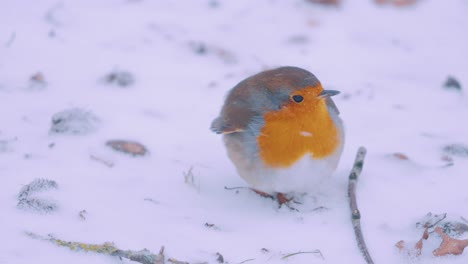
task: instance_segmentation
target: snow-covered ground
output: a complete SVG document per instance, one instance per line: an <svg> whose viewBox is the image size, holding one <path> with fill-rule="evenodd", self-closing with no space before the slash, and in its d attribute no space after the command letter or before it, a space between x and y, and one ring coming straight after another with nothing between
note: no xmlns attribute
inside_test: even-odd
<svg viewBox="0 0 468 264"><path fill-rule="evenodd" d="M363 231L375 263L468 263L468 254L434 258L428 245L420 258L411 259L399 253L394 245L398 240L417 241L423 232L414 225L428 212L447 213L450 218L468 217L468 158L452 155L453 166L445 166L443 147L450 144L468 144L468 1L422 0L410 7L378 6L371 1L346 1L339 7L326 7L301 0L285 1L264 0L250 1L195 0L191 1L104 0L100 1L16 0L1 2L0 14L0 263L117 263L130 261L92 253L74 252L24 235L27 230L42 235L52 234L60 239L90 243L114 242L119 248L136 250L147 248L155 253L164 245L167 256L187 261L216 263L216 251L229 263L328 263L363 263L355 242L346 193L347 179L357 148L362 145L369 149L364 170L358 185L358 200L362 215ZM243 78L263 70L284 65L300 66L313 72L327 88L343 91L335 100L346 126L346 145L340 165L333 177L304 199L299 212L277 207L276 203L245 190L225 190L224 186L245 186L226 156L221 138L209 131L210 121L217 116L226 92ZM72 108L88 110L99 119L96 130L83 135L49 134L53 114ZM56 180L59 189L38 193L37 197L48 198L57 204L57 210L47 214L17 208L17 195L21 188L36 178ZM146 157L133 157L111 150L104 142L111 139L137 140L151 151ZM135 82L125 88L106 81L106 75L116 71L129 71ZM443 89L447 76L454 76L462 84L462 91ZM287 253L320 250L324 258L314 254L303 254L281 259ZM29 79L38 72L42 73L43 82ZM407 155L408 161L391 155L397 152ZM192 167L193 181L184 179ZM78 216L81 210L87 210L85 221ZM101 160L114 163L113 167L106 166ZM321 205L327 209L313 210Z"/></svg>

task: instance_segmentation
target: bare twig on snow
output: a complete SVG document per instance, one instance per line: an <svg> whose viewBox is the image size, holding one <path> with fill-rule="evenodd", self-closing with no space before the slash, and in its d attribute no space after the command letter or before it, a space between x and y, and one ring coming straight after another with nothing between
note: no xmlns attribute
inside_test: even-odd
<svg viewBox="0 0 468 264"><path fill-rule="evenodd" d="M357 153L355 161L349 177L348 192L350 208L352 213L352 222L358 245L359 248L364 257L365 261L369 264L374 263L368 251L362 232L361 224L360 223L361 215L357 205L356 194L356 186L358 178L361 173L366 153L366 149L364 147L360 147Z"/></svg>

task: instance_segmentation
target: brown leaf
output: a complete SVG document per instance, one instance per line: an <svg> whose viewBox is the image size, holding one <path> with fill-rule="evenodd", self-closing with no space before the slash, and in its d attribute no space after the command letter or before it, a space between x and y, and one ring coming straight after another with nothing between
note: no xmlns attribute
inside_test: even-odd
<svg viewBox="0 0 468 264"><path fill-rule="evenodd" d="M444 256L450 254L455 255L459 255L463 253L464 249L464 248L468 246L468 239L462 240L452 238L443 232L443 229L440 227L436 227L434 231L435 233L439 234L442 238L442 242L439 247L433 251L433 255L436 256Z"/></svg>
<svg viewBox="0 0 468 264"><path fill-rule="evenodd" d="M35 74L31 76L30 80L33 81L43 83L45 82L45 78L43 74L40 72L39 72L35 73Z"/></svg>
<svg viewBox="0 0 468 264"><path fill-rule="evenodd" d="M144 156L148 152L145 146L144 146L140 143L132 141L122 140L110 140L106 142L106 145L109 146L115 150L118 151L133 155L134 156Z"/></svg>
<svg viewBox="0 0 468 264"><path fill-rule="evenodd" d="M376 3L380 5L386 4L390 4L397 7L401 7L410 6L415 4L419 1L417 0L375 0L375 4Z"/></svg>
<svg viewBox="0 0 468 264"><path fill-rule="evenodd" d="M404 154L399 152L396 152L392 154L392 156L398 159L403 160L409 160L409 157L408 156Z"/></svg>
<svg viewBox="0 0 468 264"><path fill-rule="evenodd" d="M337 6L341 4L341 1L339 0L308 0L308 2L316 4L329 5Z"/></svg>
<svg viewBox="0 0 468 264"><path fill-rule="evenodd" d="M420 256L422 252L423 244L423 240L427 240L429 237L428 227L427 229L426 227L422 236L419 241L415 244L414 249L410 249L406 247L405 241L402 240L396 243L395 245L400 251L401 252L405 252L407 255L412 256Z"/></svg>

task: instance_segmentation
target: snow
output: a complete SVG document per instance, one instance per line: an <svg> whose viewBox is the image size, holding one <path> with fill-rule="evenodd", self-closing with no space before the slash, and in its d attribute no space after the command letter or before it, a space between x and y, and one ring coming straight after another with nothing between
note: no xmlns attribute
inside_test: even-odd
<svg viewBox="0 0 468 264"><path fill-rule="evenodd" d="M0 263L129 263L107 256L73 251L27 237L25 230L44 235L51 234L60 239L90 243L114 242L119 248L137 250L145 248L157 253L164 244L168 256L187 261L215 263L217 251L231 264L254 258L250 263L363 263L356 245L346 196L347 178L357 148L362 145L368 149L364 170L358 184L358 202L361 210L363 231L375 263L467 263L468 255L434 258L428 248L421 258L412 259L398 253L394 245L399 240L416 241L423 232L414 226L427 212L446 213L453 219L468 217L467 171L468 158L454 156L454 166L444 167L442 147L454 143L468 145L467 101L468 67L468 4L463 0L447 1L426 0L409 7L376 6L372 1L346 1L339 7L325 7L300 0L174 1L113 0L91 1L16 0L3 3L0 12L0 220ZM277 207L274 202L245 190L225 190L224 186L245 186L226 156L221 137L209 131L209 124L218 114L226 92L244 78L265 69L284 65L300 66L313 72L326 88L342 91L335 100L346 126L346 146L337 172L316 192L303 197L297 211ZM36 178L54 179L59 187L36 195L56 202L58 210L47 215L16 208L18 191ZM85 135L49 134L53 114L76 108L92 113L100 121L96 131ZM112 138L142 142L151 153L144 157L134 157L113 151L104 143ZM135 84L123 87L105 82L105 76L112 72L131 72ZM442 85L448 76L455 76L462 85L462 92L444 90ZM282 260L284 254L321 250L323 259L315 254L302 254ZM29 79L38 72L43 73L45 84L38 85ZM183 176L193 167L193 182L186 183ZM113 163L112 168L92 159L91 155ZM391 157L395 152L405 153L409 161ZM79 218L80 210L86 210L86 221Z"/></svg>

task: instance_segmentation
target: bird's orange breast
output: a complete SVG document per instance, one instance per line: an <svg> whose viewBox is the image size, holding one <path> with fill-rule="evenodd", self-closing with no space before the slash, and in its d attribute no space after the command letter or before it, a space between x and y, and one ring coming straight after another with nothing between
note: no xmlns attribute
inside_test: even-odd
<svg viewBox="0 0 468 264"><path fill-rule="evenodd" d="M299 160L305 155L310 154L313 159L323 159L332 154L338 147L340 142L339 132L337 127L333 121L326 105L325 100L315 98L315 102L304 105L291 103L277 111L267 113L263 116L265 122L260 134L257 139L259 147L260 157L266 165L279 168L289 167Z"/></svg>

